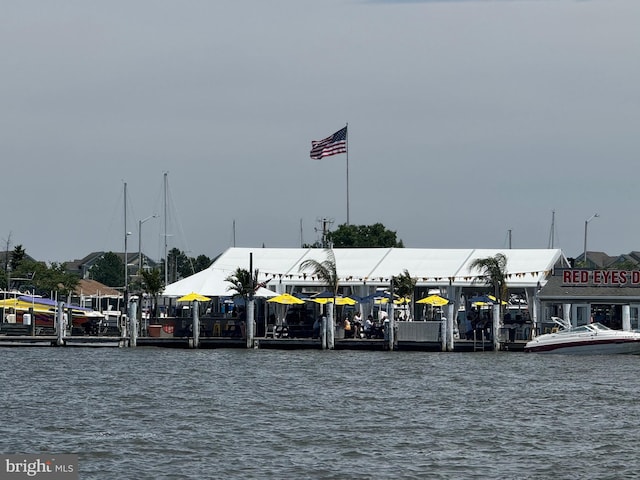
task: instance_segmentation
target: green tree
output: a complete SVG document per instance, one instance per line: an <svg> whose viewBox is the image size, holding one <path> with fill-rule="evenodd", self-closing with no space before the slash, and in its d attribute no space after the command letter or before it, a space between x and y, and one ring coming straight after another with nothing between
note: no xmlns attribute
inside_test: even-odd
<svg viewBox="0 0 640 480"><path fill-rule="evenodd" d="M18 267L10 272L9 280L12 288L22 291L28 290L36 294L50 295L50 291L43 291L42 285L44 285L47 269L45 262L39 262L31 260L24 260L19 263Z"/></svg>
<svg viewBox="0 0 640 480"><path fill-rule="evenodd" d="M386 229L382 223L377 223L372 225L352 225L342 224L333 232L328 232L327 237L334 248L364 248L387 247L395 247L400 248L404 247L402 240L397 240L396 232Z"/></svg>
<svg viewBox="0 0 640 480"><path fill-rule="evenodd" d="M16 270L19 266L21 262L25 259L26 253L24 248L20 245L16 245L13 250L11 254L10 267L12 270Z"/></svg>
<svg viewBox="0 0 640 480"><path fill-rule="evenodd" d="M638 269L638 264L628 259L618 259L617 261L605 267L605 270L634 270Z"/></svg>
<svg viewBox="0 0 640 480"><path fill-rule="evenodd" d="M159 294L163 288L163 284L162 273L160 269L157 268L152 270L143 270L141 271L143 291L152 297L152 317L155 321L157 318L157 308L158 304L157 299Z"/></svg>
<svg viewBox="0 0 640 480"><path fill-rule="evenodd" d="M196 273L205 270L212 264L212 260L210 258L205 255L200 254L202 255L197 256L192 263L193 265L194 273Z"/></svg>
<svg viewBox="0 0 640 480"><path fill-rule="evenodd" d="M506 298L508 294L506 281L507 269L507 258L503 253L499 253L492 257L478 258L470 263L470 270L480 270L480 275L477 280L487 285L492 287L494 295L502 307L502 300Z"/></svg>
<svg viewBox="0 0 640 480"><path fill-rule="evenodd" d="M107 252L91 267L90 272L91 278L110 287L124 287L124 264L118 255L112 252Z"/></svg>
<svg viewBox="0 0 640 480"><path fill-rule="evenodd" d="M182 251L177 248L173 248L167 254L168 258L167 262L168 266L168 278L170 282L174 282L182 278L185 278L195 273L189 257Z"/></svg>
<svg viewBox="0 0 640 480"><path fill-rule="evenodd" d="M39 262L25 259L21 261L15 271L12 272L11 279L12 287L18 289L31 291L35 294L42 295L47 297L53 292L68 294L74 290L78 283L79 278L71 273L68 273L64 264L52 263L49 267L43 262Z"/></svg>
<svg viewBox="0 0 640 480"><path fill-rule="evenodd" d="M40 277L41 282L36 282L37 285L43 290L47 292L53 291L70 293L70 292L74 291L80 279L75 275L67 272L65 263L53 262L49 267Z"/></svg>

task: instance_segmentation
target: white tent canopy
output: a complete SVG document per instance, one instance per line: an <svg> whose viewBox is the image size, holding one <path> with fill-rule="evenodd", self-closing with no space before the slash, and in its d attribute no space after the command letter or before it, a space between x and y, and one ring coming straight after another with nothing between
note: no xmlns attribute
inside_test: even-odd
<svg viewBox="0 0 640 480"><path fill-rule="evenodd" d="M556 265L568 266L567 260L560 249L424 249L402 248L351 248L334 250L337 272L342 286L355 286L360 285L387 286L392 276L401 275L406 269L417 281L417 286L470 286L480 273L469 268L470 264L478 258L486 258L501 253L507 257L507 282L509 288L535 287L546 283L546 279ZM234 248L227 250L207 269L167 286L164 291L163 296L176 297L194 292L207 296L230 296L230 283L224 280L239 268L249 269L250 253L253 259L253 268L259 270L259 282L267 281L270 289L283 292L288 285L310 286L319 284L309 271L300 271L300 264L309 258L322 262L327 258L324 249L280 248Z"/></svg>

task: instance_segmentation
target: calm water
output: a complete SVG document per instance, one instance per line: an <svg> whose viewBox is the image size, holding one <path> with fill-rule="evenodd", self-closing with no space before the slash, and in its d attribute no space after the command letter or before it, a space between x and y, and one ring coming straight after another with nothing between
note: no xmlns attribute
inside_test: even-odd
<svg viewBox="0 0 640 480"><path fill-rule="evenodd" d="M515 353L441 353L206 350L1 348L2 420L0 424L0 452L5 453L78 453L81 479L330 478L518 478L547 479L636 478L640 469L640 410L637 405L640 356L579 357L530 355Z"/></svg>

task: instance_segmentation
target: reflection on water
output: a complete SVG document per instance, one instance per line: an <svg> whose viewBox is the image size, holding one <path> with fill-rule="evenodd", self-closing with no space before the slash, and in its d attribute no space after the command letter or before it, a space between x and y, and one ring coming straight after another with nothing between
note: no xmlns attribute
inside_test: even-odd
<svg viewBox="0 0 640 480"><path fill-rule="evenodd" d="M17 348L0 350L4 362L0 378L4 389L0 443L1 453L79 453L81 479L134 478L426 478L635 478L640 464L634 451L638 442L637 382L638 356L549 356L514 353L458 353L234 350L90 349Z"/></svg>

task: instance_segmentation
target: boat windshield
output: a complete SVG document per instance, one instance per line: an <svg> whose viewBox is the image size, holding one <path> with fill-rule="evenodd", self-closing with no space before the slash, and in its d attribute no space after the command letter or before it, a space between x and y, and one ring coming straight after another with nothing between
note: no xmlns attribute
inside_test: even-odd
<svg viewBox="0 0 640 480"><path fill-rule="evenodd" d="M610 328L600 323L596 322L589 325L594 328L596 330L611 330Z"/></svg>
<svg viewBox="0 0 640 480"><path fill-rule="evenodd" d="M580 326L567 330L562 330L557 333L563 334L562 333L568 334L581 333L587 333L592 332L592 329L585 325L581 326Z"/></svg>

